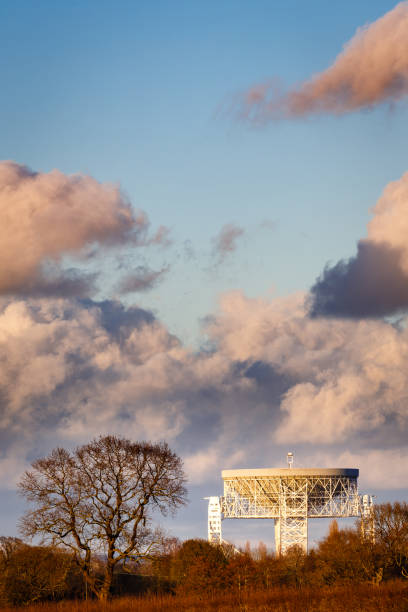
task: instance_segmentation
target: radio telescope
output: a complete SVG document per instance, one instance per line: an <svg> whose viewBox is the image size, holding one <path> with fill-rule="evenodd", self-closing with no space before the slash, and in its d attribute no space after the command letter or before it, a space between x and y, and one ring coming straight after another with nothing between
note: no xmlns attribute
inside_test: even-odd
<svg viewBox="0 0 408 612"><path fill-rule="evenodd" d="M251 469L223 470L224 495L220 497L208 497L208 541L217 545L223 542L221 524L223 519L248 519L252 518L275 519L275 545L278 554L284 553L290 546L299 545L306 553L308 545L308 520L318 518L362 517L364 523L370 526L373 509L372 497L368 495L360 496L358 492L357 481L359 470L347 468L306 468L298 469L293 468L293 453L288 453L288 467L280 469Z"/></svg>

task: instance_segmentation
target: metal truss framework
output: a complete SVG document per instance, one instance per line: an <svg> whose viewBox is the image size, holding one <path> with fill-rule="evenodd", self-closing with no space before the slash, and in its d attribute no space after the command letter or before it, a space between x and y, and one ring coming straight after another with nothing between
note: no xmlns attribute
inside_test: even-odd
<svg viewBox="0 0 408 612"><path fill-rule="evenodd" d="M221 544L222 542L221 522L222 518L221 501L222 498L212 496L212 497L205 498L209 500L208 507L208 542L215 544Z"/></svg>
<svg viewBox="0 0 408 612"><path fill-rule="evenodd" d="M368 495L363 495L361 498L361 533L363 538L370 541L374 543L375 541L375 530L374 511L373 500L372 496Z"/></svg>
<svg viewBox="0 0 408 612"><path fill-rule="evenodd" d="M290 546L299 545L307 552L308 530L308 519L317 518L368 517L372 515L372 502L370 496L359 497L357 485L358 470L344 469L305 469L301 470L289 469L275 470L227 470L223 472L224 486L224 495L218 498L214 497L209 498L209 511L208 538L210 542L222 543L221 520L228 518L262 518L275 520L275 540L277 552L284 553Z"/></svg>

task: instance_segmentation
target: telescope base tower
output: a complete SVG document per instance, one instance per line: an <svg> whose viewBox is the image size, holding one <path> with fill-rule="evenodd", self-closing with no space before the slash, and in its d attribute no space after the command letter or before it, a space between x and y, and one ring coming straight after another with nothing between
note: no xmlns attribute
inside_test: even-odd
<svg viewBox="0 0 408 612"><path fill-rule="evenodd" d="M291 546L298 546L305 552L307 552L308 546L308 530L307 517L289 518L285 518L275 519L275 546L277 554L284 554Z"/></svg>

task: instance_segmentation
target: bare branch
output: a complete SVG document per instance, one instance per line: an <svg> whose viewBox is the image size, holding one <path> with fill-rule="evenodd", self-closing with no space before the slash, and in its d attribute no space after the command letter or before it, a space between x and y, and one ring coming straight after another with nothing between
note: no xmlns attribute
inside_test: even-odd
<svg viewBox="0 0 408 612"><path fill-rule="evenodd" d="M154 444L146 442L134 442L114 436L105 436L94 440L70 453L65 449L57 448L47 457L33 462L31 470L24 474L19 485L21 494L36 507L26 513L21 521L21 531L28 536L41 536L45 542L57 542L73 552L75 561L94 593L102 600L109 596L115 564L149 556L157 543L157 533L149 529L151 510L155 507L162 513L172 512L186 502L185 478L180 458L170 450L166 443ZM102 582L98 583L92 573L92 560L97 552L103 552L106 558L105 573Z"/></svg>

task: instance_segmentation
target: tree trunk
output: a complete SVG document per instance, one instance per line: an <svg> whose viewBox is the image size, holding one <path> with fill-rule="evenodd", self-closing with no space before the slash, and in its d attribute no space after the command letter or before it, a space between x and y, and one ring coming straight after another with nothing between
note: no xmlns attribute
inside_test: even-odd
<svg viewBox="0 0 408 612"><path fill-rule="evenodd" d="M112 585L113 581L113 575L114 565L112 565L108 562L106 566L103 584L98 594L98 599L105 602L109 599Z"/></svg>

